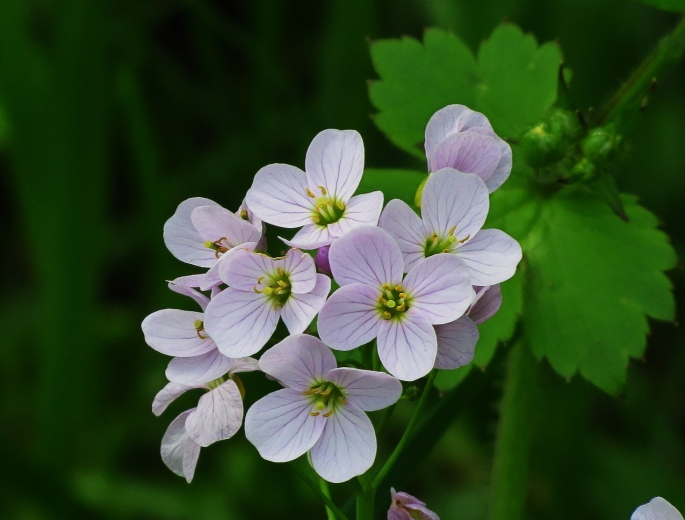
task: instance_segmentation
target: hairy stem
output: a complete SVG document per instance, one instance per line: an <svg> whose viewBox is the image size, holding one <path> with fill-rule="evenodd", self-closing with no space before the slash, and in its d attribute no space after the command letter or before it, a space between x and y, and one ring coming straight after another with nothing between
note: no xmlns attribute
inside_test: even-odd
<svg viewBox="0 0 685 520"><path fill-rule="evenodd" d="M644 100L654 82L672 66L679 62L685 52L685 16L671 33L661 39L654 50L637 68L630 77L599 112L593 122L593 126L600 126L613 120L628 107Z"/></svg>
<svg viewBox="0 0 685 520"><path fill-rule="evenodd" d="M512 345L509 357L501 407L500 418L496 441L492 476L489 520L520 520L524 518L527 487L528 459L536 405L536 384L538 367L537 362L524 342L518 341Z"/></svg>

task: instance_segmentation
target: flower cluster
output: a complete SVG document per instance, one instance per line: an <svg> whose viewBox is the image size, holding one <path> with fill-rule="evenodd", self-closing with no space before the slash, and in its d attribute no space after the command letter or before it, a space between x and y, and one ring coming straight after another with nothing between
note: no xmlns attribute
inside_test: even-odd
<svg viewBox="0 0 685 520"><path fill-rule="evenodd" d="M160 415L175 398L191 389L204 389L196 407L182 413L170 424L162 442L162 458L171 470L191 481L201 448L234 435L245 421L245 435L265 460L288 462L308 452L312 467L329 482L343 482L370 469L376 455L376 438L373 424L365 413L393 405L402 395L402 381L415 381L435 369L453 369L471 362L478 337L477 325L496 313L502 300L498 285L512 276L522 255L518 243L500 230L482 229L489 209L489 193L501 185L510 173L511 152L507 144L495 135L485 116L457 104L436 112L426 128L426 151L430 175L421 194L421 215L404 202L392 199L384 208L382 192L355 195L364 170L364 146L357 131L324 130L315 137L307 151L304 171L291 165L271 164L258 171L241 207L234 213L206 198L192 198L182 202L164 227L164 241L175 258L206 270L168 283L172 290L195 300L202 312L170 309L153 312L141 324L148 345L172 358L166 372L169 383L154 399L153 412ZM260 371L284 387L257 400L243 415L244 387L238 373ZM267 255L265 224L298 229L292 239L280 239L288 247L279 258ZM366 366L339 352L363 349L363 359L377 360ZM289 335L280 341L273 338L281 318ZM398 494L397 507L414 508ZM386 371L370 370L381 365Z"/></svg>

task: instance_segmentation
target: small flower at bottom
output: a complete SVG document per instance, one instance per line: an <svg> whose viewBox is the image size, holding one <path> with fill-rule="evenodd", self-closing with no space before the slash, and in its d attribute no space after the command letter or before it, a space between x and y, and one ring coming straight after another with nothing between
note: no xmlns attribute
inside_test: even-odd
<svg viewBox="0 0 685 520"><path fill-rule="evenodd" d="M286 387L268 395L258 401L248 410L245 420L245 436L256 447L263 458L275 462L284 462L293 460L309 451L313 467L322 478L333 483L346 481L367 471L374 462L376 451L376 440L373 425L364 412L382 409L396 402L402 393L402 384L389 374L350 368L338 368L333 353L320 339L306 335L292 335L273 347L262 356L259 362L260 370L273 377Z"/></svg>
<svg viewBox="0 0 685 520"><path fill-rule="evenodd" d="M396 492L394 488L391 488L391 505L388 511L388 520L439 520L438 515L428 509L425 503L412 496L403 492Z"/></svg>
<svg viewBox="0 0 685 520"><path fill-rule="evenodd" d="M160 415L177 398L187 391L196 388L208 390L199 400L197 407L181 413L169 426L162 440L161 447L161 455L165 464L177 475L185 477L188 482L192 480L201 447L206 447L218 441L230 438L239 430L243 420L242 384L235 373L258 370L257 361L251 358L231 360L227 375L205 384L189 385L173 382L168 383L155 397L152 407L153 414Z"/></svg>
<svg viewBox="0 0 685 520"><path fill-rule="evenodd" d="M631 520L683 520L683 517L677 509L666 500L660 497L655 497L648 503L637 508L631 516Z"/></svg>

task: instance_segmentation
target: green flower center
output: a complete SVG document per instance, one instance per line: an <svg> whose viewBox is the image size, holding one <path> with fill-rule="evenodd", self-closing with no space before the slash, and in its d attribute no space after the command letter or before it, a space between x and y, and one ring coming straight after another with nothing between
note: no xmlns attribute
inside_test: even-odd
<svg viewBox="0 0 685 520"><path fill-rule="evenodd" d="M291 293L291 285L289 281L288 275L281 267L277 267L274 272L266 276L260 277L256 282L260 285L254 287L254 292L265 294L272 302L278 308L284 305Z"/></svg>
<svg viewBox="0 0 685 520"><path fill-rule="evenodd" d="M308 187L305 190L308 196L314 200L314 207L312 211L312 219L315 224L322 226L326 226L340 220L344 215L347 206L340 200L329 195L325 187L318 186L322 196L318 198Z"/></svg>
<svg viewBox="0 0 685 520"><path fill-rule="evenodd" d="M458 245L463 243L470 238L470 235L459 241L454 234L456 226L449 230L448 234L444 236L440 236L437 232L433 232L426 240L424 247L424 256L429 257L441 253L452 253L458 246Z"/></svg>
<svg viewBox="0 0 685 520"><path fill-rule="evenodd" d="M332 415L338 407L347 403L343 389L338 386L334 383L329 381L320 381L313 384L310 388L303 392L304 395L308 395L313 405L315 410L309 413L313 416L323 415L324 417L328 417Z"/></svg>
<svg viewBox="0 0 685 520"><path fill-rule="evenodd" d="M391 286L384 283L381 287L381 293L378 299L377 309L381 313L381 317L386 320L399 319L406 311L410 305L410 298L406 293L402 285Z"/></svg>

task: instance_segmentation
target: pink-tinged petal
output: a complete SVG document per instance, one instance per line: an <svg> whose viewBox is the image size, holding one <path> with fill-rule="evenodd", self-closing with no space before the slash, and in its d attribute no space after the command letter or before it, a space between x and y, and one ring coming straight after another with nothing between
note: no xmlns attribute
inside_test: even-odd
<svg viewBox="0 0 685 520"><path fill-rule="evenodd" d="M434 172L446 167L453 168L462 172L476 174L484 181L488 180L493 174L500 163L502 151L499 144L499 138L488 136L473 132L463 132L451 135L437 145L434 151L428 158L429 171Z"/></svg>
<svg viewBox="0 0 685 520"><path fill-rule="evenodd" d="M631 516L631 520L683 520L683 517L675 507L666 500L661 497L654 497L649 503L642 505L635 510Z"/></svg>
<svg viewBox="0 0 685 520"><path fill-rule="evenodd" d="M321 132L314 138L307 151L305 162L305 168L310 190L317 196L323 195L319 187L324 187L328 195L345 202L353 195L358 186L362 176L364 165L364 147L362 139L359 133L353 130L337 130L329 129Z"/></svg>
<svg viewBox="0 0 685 520"><path fill-rule="evenodd" d="M407 493L401 492L397 492L391 487L391 496L392 502L388 512L388 520L439 520L438 515L428 509L425 503Z"/></svg>
<svg viewBox="0 0 685 520"><path fill-rule="evenodd" d="M260 350L270 338L276 327L280 313L267 296L250 291L242 291L229 287L211 300L205 313L205 329L214 340L221 353L232 358L238 358L252 355Z"/></svg>
<svg viewBox="0 0 685 520"><path fill-rule="evenodd" d="M330 246L323 246L318 249L315 258L315 264L318 271L319 272L328 276L332 278L332 272L330 268L329 257L329 252Z"/></svg>
<svg viewBox="0 0 685 520"><path fill-rule="evenodd" d="M313 467L322 478L330 482L337 483L344 482L355 476L365 473L373 464L377 449L375 433L372 423L363 410L348 402L347 405L339 407L327 420L321 437L312 448L310 454Z"/></svg>
<svg viewBox="0 0 685 520"><path fill-rule="evenodd" d="M285 258L279 263L287 275L291 288L292 294L303 294L308 293L313 290L317 282L316 272L316 268L313 257L306 253L298 249L291 249L286 253Z"/></svg>
<svg viewBox="0 0 685 520"><path fill-rule="evenodd" d="M385 408L395 403L400 397L402 393L402 385L399 380L385 373L351 368L336 368L328 372L327 379L343 388L344 395L347 402L355 405L365 411L373 411Z"/></svg>
<svg viewBox="0 0 685 520"><path fill-rule="evenodd" d="M352 284L341 288L334 292L321 309L317 323L319 335L326 345L336 350L351 350L370 341L377 336L381 320L380 314L377 309L379 292L373 288L362 284Z"/></svg>
<svg viewBox="0 0 685 520"><path fill-rule="evenodd" d="M504 183L510 175L512 166L512 153L510 145L500 138L497 143L500 148L501 156L500 160L494 172L485 182L489 192L492 193Z"/></svg>
<svg viewBox="0 0 685 520"><path fill-rule="evenodd" d="M245 357L243 358L231 359L231 365L229 369L229 374L257 371L259 370L258 360L250 357Z"/></svg>
<svg viewBox="0 0 685 520"><path fill-rule="evenodd" d="M254 214L249 207L246 201L244 199L236 213L236 214L242 218L243 217L242 212L244 211L246 212L247 220L251 224L257 229L260 235L264 235L265 231L265 225L258 216Z"/></svg>
<svg viewBox="0 0 685 520"><path fill-rule="evenodd" d="M468 269L455 255L447 254L438 254L417 262L414 268L406 275L403 286L410 299L410 306L421 313L431 324L447 323L455 320L464 314L473 301L475 296L471 283Z"/></svg>
<svg viewBox="0 0 685 520"><path fill-rule="evenodd" d="M336 239L331 233L328 226L322 226L314 224L308 224L303 227L297 232L293 238L289 240L279 237L285 244L291 247L305 249L313 249L327 245L329 245Z"/></svg>
<svg viewBox="0 0 685 520"><path fill-rule="evenodd" d="M200 450L200 446L189 437L185 427L186 419L195 409L194 408L180 414L169 426L162 439L161 446L161 452L162 460L169 469L176 474L185 478L188 483L192 481L199 456Z"/></svg>
<svg viewBox="0 0 685 520"><path fill-rule="evenodd" d="M404 269L408 271L421 259L425 257L425 245L430 233L426 231L425 227L420 217L413 211L409 205L398 199L393 199L387 204L380 217L379 226L387 231L395 240L398 244L402 253L404 261Z"/></svg>
<svg viewBox="0 0 685 520"><path fill-rule="evenodd" d="M331 350L320 339L309 335L297 334L288 337L265 352L259 360L259 366L262 371L276 379L285 386L301 392L307 390L318 379L323 379L326 374L337 367L337 362Z"/></svg>
<svg viewBox="0 0 685 520"><path fill-rule="evenodd" d="M276 273L276 261L272 258L261 253L257 253L244 249L239 248L231 252L224 261L222 261L219 268L219 275L222 281L231 287L238 290L245 291L252 291L256 287L263 288L271 275Z"/></svg>
<svg viewBox="0 0 685 520"><path fill-rule="evenodd" d="M245 416L245 433L247 438L257 449L264 459L275 462L284 462L293 460L306 452L314 445L321 435L326 419L320 413L315 416L310 415L315 411L314 406L310 399L297 390L286 388L272 393L254 403Z"/></svg>
<svg viewBox="0 0 685 520"><path fill-rule="evenodd" d="M208 205L220 206L209 199L196 197L184 201L180 204L172 217L165 223L163 234L165 244L174 257L184 262L201 267L210 267L216 260L213 250L206 248L200 234L195 228L191 220L191 212L198 207Z"/></svg>
<svg viewBox="0 0 685 520"><path fill-rule="evenodd" d="M164 309L151 314L144 319L141 326L144 334L146 343L155 350L163 354L180 357L188 357L200 355L214 350L216 347L212 339L203 332L196 329L195 325L197 321L202 322L204 318L203 313L173 309Z"/></svg>
<svg viewBox="0 0 685 520"><path fill-rule="evenodd" d="M483 114L476 112L465 106L456 105L449 105L438 111L431 117L426 127L425 134L425 148L427 156L431 155L439 143L449 136L456 133L464 131L476 131L483 134L494 136L494 132L488 120Z"/></svg>
<svg viewBox="0 0 685 520"><path fill-rule="evenodd" d="M435 326L438 345L438 351L435 364L435 368L444 369L454 369L469 364L473 359L475 352L475 346L479 337L479 332L474 322L468 316L463 316L457 320L449 323Z"/></svg>
<svg viewBox="0 0 685 520"><path fill-rule="evenodd" d="M402 315L402 319L382 320L377 340L378 352L380 360L389 373L403 381L413 381L429 373L434 366L437 353L437 340L434 328L419 311L410 308Z"/></svg>
<svg viewBox="0 0 685 520"><path fill-rule="evenodd" d="M208 205L195 208L191 214L191 219L193 224L200 234L204 241L216 242L229 249L248 242L256 242L261 238L261 233L252 225L238 216L227 210L219 206Z"/></svg>
<svg viewBox="0 0 685 520"><path fill-rule="evenodd" d="M487 188L481 179L476 175L457 171L450 168L446 168L431 175L427 181L422 194L422 217L427 232L437 232L442 238L455 227L454 235L458 240L463 241L476 235L485 221L489 208L489 197Z"/></svg>
<svg viewBox="0 0 685 520"><path fill-rule="evenodd" d="M200 398L197 408L188 415L185 426L189 437L202 447L206 447L218 441L230 438L238 431L242 423L243 413L243 404L239 388L234 381L230 379L219 386L207 392Z"/></svg>
<svg viewBox="0 0 685 520"><path fill-rule="evenodd" d="M193 288L200 286L203 275L191 275L189 276L181 277L168 282L168 287L174 292L192 298L201 308L204 312L209 301L209 298Z"/></svg>
<svg viewBox="0 0 685 520"><path fill-rule="evenodd" d="M222 266L231 258L233 254L239 251L245 251L252 252L256 250L259 243L253 242L246 242L227 251L219 256L218 260L215 263L200 279L200 289L204 291L212 290L225 282L221 279L221 271L226 268Z"/></svg>
<svg viewBox="0 0 685 520"><path fill-rule="evenodd" d="M167 367L165 374L170 381L189 385L208 383L222 376L228 372L231 366L231 359L223 355L216 349L200 356L188 357L176 357L171 360Z"/></svg>
<svg viewBox="0 0 685 520"><path fill-rule="evenodd" d="M152 408L153 414L157 416L161 415L171 403L181 395L187 391L196 388L202 388L202 386L194 385L188 385L172 382L170 382L161 390L157 393L153 401Z"/></svg>
<svg viewBox="0 0 685 520"><path fill-rule="evenodd" d="M474 288L476 291L476 298L467 312L467 314L477 326L486 321L497 313L502 303L502 296L499 284L493 286Z"/></svg>
<svg viewBox="0 0 685 520"><path fill-rule="evenodd" d="M516 268L522 257L522 251L518 242L503 231L495 229L487 229L479 232L470 240L458 249L457 254L468 267L472 285L487 286L498 284L510 278L514 275Z"/></svg>
<svg viewBox="0 0 685 520"><path fill-rule="evenodd" d="M311 292L304 294L297 294L291 293L281 310L281 316L288 330L292 334L298 334L303 332L323 306L330 291L331 281L328 277L322 274L316 274L316 285Z"/></svg>
<svg viewBox="0 0 685 520"><path fill-rule="evenodd" d="M307 177L303 171L295 167L284 164L271 164L260 169L255 176L253 183L246 195L245 200L253 212L261 219L271 224L287 228L299 227L312 222L312 214L314 206L313 199L307 196L306 190L308 186Z"/></svg>
<svg viewBox="0 0 685 520"><path fill-rule="evenodd" d="M348 201L347 206L342 218L338 221L328 226L330 233L336 237L343 236L354 228L364 225L376 226L383 207L383 193L379 191L375 191L367 194L358 195L353 197Z"/></svg>
<svg viewBox="0 0 685 520"><path fill-rule="evenodd" d="M398 245L389 233L378 227L363 226L354 229L344 236L336 240L331 246L329 257L331 268L337 283L341 286L357 283L361 283L378 288L383 284L397 285L401 280L404 267L402 258L402 254Z"/></svg>

